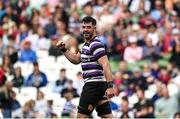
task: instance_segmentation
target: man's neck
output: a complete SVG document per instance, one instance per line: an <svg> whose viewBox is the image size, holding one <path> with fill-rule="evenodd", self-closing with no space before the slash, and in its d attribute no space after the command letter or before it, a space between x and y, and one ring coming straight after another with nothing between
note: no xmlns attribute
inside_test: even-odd
<svg viewBox="0 0 180 119"><path fill-rule="evenodd" d="M85 43L88 43L96 37L96 34L94 35L89 39L87 39L89 40L85 39Z"/></svg>

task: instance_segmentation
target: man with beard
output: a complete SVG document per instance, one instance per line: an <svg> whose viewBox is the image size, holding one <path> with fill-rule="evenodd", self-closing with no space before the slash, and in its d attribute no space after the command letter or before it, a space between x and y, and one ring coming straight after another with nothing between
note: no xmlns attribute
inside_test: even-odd
<svg viewBox="0 0 180 119"><path fill-rule="evenodd" d="M108 98L112 98L115 94L114 88L113 87L112 74L110 68L109 62L103 45L96 34L96 21L94 18L87 16L82 19L82 26L81 28L85 42L81 50L81 52L73 53L65 47L66 45L63 41L59 41L56 45L63 53L68 60L74 64L79 64L80 62L82 67L83 73L83 77L85 84L82 91L78 108L78 113L77 117L80 118L87 118L89 117L95 108L98 114L101 118L113 118Z"/></svg>

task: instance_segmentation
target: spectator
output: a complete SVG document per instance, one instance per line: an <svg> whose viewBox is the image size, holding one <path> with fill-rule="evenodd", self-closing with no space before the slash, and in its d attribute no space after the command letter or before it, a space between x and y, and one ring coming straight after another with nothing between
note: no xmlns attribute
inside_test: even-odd
<svg viewBox="0 0 180 119"><path fill-rule="evenodd" d="M53 105L53 100L47 100L47 105L45 113L46 113L46 117L49 118L57 118L57 116L55 112L54 114Z"/></svg>
<svg viewBox="0 0 180 119"><path fill-rule="evenodd" d="M17 99L16 97L16 93L14 92L12 92L13 103L12 104L12 111L14 111L20 108L21 108L21 104L20 103Z"/></svg>
<svg viewBox="0 0 180 119"><path fill-rule="evenodd" d="M177 29L179 25L178 24L178 19L177 12L179 15L179 12L173 11L171 11L168 17L169 17L168 23L169 22L171 26L171 27L176 28L177 26Z"/></svg>
<svg viewBox="0 0 180 119"><path fill-rule="evenodd" d="M15 70L14 74L14 78L12 80L13 86L17 88L21 88L23 86L24 82L24 77L22 75L21 67L16 67Z"/></svg>
<svg viewBox="0 0 180 119"><path fill-rule="evenodd" d="M172 37L173 39L171 41L171 49L172 55L170 59L170 62L174 63L173 64L178 66L179 68L180 64L179 62L180 58L180 55L179 57L180 51L180 46L179 48L180 43L179 39L180 39L179 33L180 35L180 33L178 29L173 29L172 32L173 36Z"/></svg>
<svg viewBox="0 0 180 119"><path fill-rule="evenodd" d="M22 44L22 48L19 53L20 54L19 59L20 62L31 62L32 63L37 61L37 56L35 51L31 49L31 42L27 40L25 40Z"/></svg>
<svg viewBox="0 0 180 119"><path fill-rule="evenodd" d="M120 109L116 116L116 118L124 118L122 119L127 118L134 118L134 114L132 110L131 110L129 106L129 102L127 98L128 97L122 97L120 107Z"/></svg>
<svg viewBox="0 0 180 119"><path fill-rule="evenodd" d="M11 64L15 64L18 59L18 51L17 50L19 47L16 43L14 38L11 38L14 36L10 36L8 40L8 46L7 44L6 54L9 55Z"/></svg>
<svg viewBox="0 0 180 119"><path fill-rule="evenodd" d="M173 7L176 12L177 12L177 16L180 17L180 13L179 10L180 12L180 8L179 5L180 7L180 2L178 1L174 1Z"/></svg>
<svg viewBox="0 0 180 119"><path fill-rule="evenodd" d="M25 40L28 35L28 27L25 23L21 23L19 27L20 30L18 36L17 34L16 41L17 41L19 45Z"/></svg>
<svg viewBox="0 0 180 119"><path fill-rule="evenodd" d="M46 74L40 71L39 66L40 65L36 62L33 63L34 68L32 73L30 74L25 82L25 86L32 86L38 88L45 86L46 86L48 82Z"/></svg>
<svg viewBox="0 0 180 119"><path fill-rule="evenodd" d="M89 16L93 16L93 7L91 3L92 2L88 2L85 4L84 5L82 9L83 11L83 16L81 17Z"/></svg>
<svg viewBox="0 0 180 119"><path fill-rule="evenodd" d="M160 0L155 0L154 2L154 6L153 7L155 8L152 9L150 14L153 19L158 22L161 20L162 15L164 11L163 7L164 9L164 7L163 3L165 3Z"/></svg>
<svg viewBox="0 0 180 119"><path fill-rule="evenodd" d="M3 85L4 87L4 83L5 84L7 79L3 70L1 66L0 67L0 89Z"/></svg>
<svg viewBox="0 0 180 119"><path fill-rule="evenodd" d="M77 94L77 89L73 87L73 81L72 80L68 80L67 83L67 87L66 87L62 90L61 95L63 97L65 97L65 94L68 93L72 93L73 97L79 97L78 92Z"/></svg>
<svg viewBox="0 0 180 119"><path fill-rule="evenodd" d="M115 72L113 80L115 85L116 90L117 88L117 90L119 94L122 82L122 73L118 71L116 72Z"/></svg>
<svg viewBox="0 0 180 119"><path fill-rule="evenodd" d="M149 100L145 98L144 91L145 90L139 89L136 93L138 98L138 102L134 105L135 113L135 117L138 118L154 118L154 107L153 103Z"/></svg>
<svg viewBox="0 0 180 119"><path fill-rule="evenodd" d="M43 115L45 115L44 112L45 114L46 106L47 106L47 102L44 97L44 93L40 91L37 93L37 99L35 105L35 109L34 107L35 111L37 111L39 113L43 113Z"/></svg>
<svg viewBox="0 0 180 119"><path fill-rule="evenodd" d="M24 106L21 108L14 111L12 115L12 118L35 118L35 113L31 110L31 106L30 102L26 102Z"/></svg>
<svg viewBox="0 0 180 119"><path fill-rule="evenodd" d="M146 80L148 77L152 77L151 72L151 68L149 63L144 63L143 65L143 69L142 74L144 78L145 76ZM151 84L152 82L150 80L150 83L147 79L147 82Z"/></svg>
<svg viewBox="0 0 180 119"><path fill-rule="evenodd" d="M128 63L125 61L120 61L118 65L118 70L124 74L132 75L132 73L128 68Z"/></svg>
<svg viewBox="0 0 180 119"><path fill-rule="evenodd" d="M118 55L118 53L116 49L115 38L112 36L114 35L108 34L107 39L108 43L107 46L106 50L107 48L107 53L109 54L107 54L110 59L115 60L119 58Z"/></svg>
<svg viewBox="0 0 180 119"><path fill-rule="evenodd" d="M128 91L128 89L128 87L131 85L129 85L131 81L132 73L129 69L128 71L128 66L126 65L128 65L126 61L123 61L119 62L119 71L122 72L122 85L120 87L120 91ZM127 92L127 95L132 95L128 92Z"/></svg>
<svg viewBox="0 0 180 119"><path fill-rule="evenodd" d="M174 114L173 118L175 119L179 119L180 117L180 112L178 112Z"/></svg>
<svg viewBox="0 0 180 119"><path fill-rule="evenodd" d="M162 97L162 82L158 81L155 82L156 88L156 93L152 96L151 101L154 103L159 99Z"/></svg>
<svg viewBox="0 0 180 119"><path fill-rule="evenodd" d="M20 22L18 15L14 13L16 12L12 12L14 11L11 5L10 4L6 6L6 16L7 16L13 21L17 24L19 24L19 20ZM15 11L16 11L16 10L15 9Z"/></svg>
<svg viewBox="0 0 180 119"><path fill-rule="evenodd" d="M48 40L45 36L45 32L43 28L43 27L38 25L37 31L33 34L30 34L26 39L30 41L31 42L31 46L32 50L36 51L39 50L48 50L50 45L49 38Z"/></svg>
<svg viewBox="0 0 180 119"><path fill-rule="evenodd" d="M60 116L65 117L71 117L71 119L74 114L72 113L74 113L73 110L75 109L75 105L72 103L73 95L73 94L69 92L70 93L65 93L64 96L66 98L66 102L63 107L62 115Z"/></svg>
<svg viewBox="0 0 180 119"><path fill-rule="evenodd" d="M146 44L143 48L143 59L154 61L152 60L158 60L160 57L160 48L157 46L153 46L152 41L152 39L150 38L146 38L145 44Z"/></svg>
<svg viewBox="0 0 180 119"><path fill-rule="evenodd" d="M176 86L180 88L180 68L179 66L176 76L170 81L173 83L176 85L178 85Z"/></svg>
<svg viewBox="0 0 180 119"><path fill-rule="evenodd" d="M157 46L156 45L160 47L160 43L162 39L161 38L159 32L158 32L156 23L151 20L150 19L150 23L148 23L146 27L148 28L148 31L147 38L152 39L152 42L153 46Z"/></svg>
<svg viewBox="0 0 180 119"><path fill-rule="evenodd" d="M142 48L138 46L137 46L136 42L137 44L137 38L132 36L130 36L128 40L130 44L130 46L126 47L124 53L124 60L128 62L132 62L133 63L138 61L141 60L142 56Z"/></svg>
<svg viewBox="0 0 180 119"><path fill-rule="evenodd" d="M70 49L74 47L71 46L78 47L77 40L76 42L75 36L74 38L68 30L68 28L66 24L64 23L66 22L61 21L57 21L56 25L57 27L57 34L61 36L60 37L59 39L64 41L66 44L66 48L73 52L74 53L78 52L77 51L73 49L74 50Z"/></svg>
<svg viewBox="0 0 180 119"><path fill-rule="evenodd" d="M6 13L5 7L5 3L2 1L0 1L0 21L3 21L2 20L2 19ZM1 22L0 23L3 24Z"/></svg>
<svg viewBox="0 0 180 119"><path fill-rule="evenodd" d="M153 61L151 67L151 73L154 78L157 79L159 78L160 71L160 67L158 61Z"/></svg>
<svg viewBox="0 0 180 119"><path fill-rule="evenodd" d="M172 39L172 37L171 39L172 35L171 31L172 33L172 29L171 25L166 23L165 26L165 31L166 29L163 39L164 39L163 42L163 52L165 53L169 53L170 51L171 49L172 51L170 44L170 43Z"/></svg>
<svg viewBox="0 0 180 119"><path fill-rule="evenodd" d="M171 77L170 77L169 73L165 67L163 67L160 69L159 78L158 79L164 83L167 84L169 83Z"/></svg>
<svg viewBox="0 0 180 119"><path fill-rule="evenodd" d="M146 80L144 76L143 76L141 71L139 67L135 67L134 69L133 67L133 74L132 83L134 84L135 88L135 89L140 88L144 90L146 90L148 87L147 81Z"/></svg>
<svg viewBox="0 0 180 119"><path fill-rule="evenodd" d="M56 34L56 28L55 23L53 17L53 15L50 15L48 19L49 19L48 22L44 28L44 29L46 32L47 37L50 38Z"/></svg>
<svg viewBox="0 0 180 119"><path fill-rule="evenodd" d="M44 28L48 23L49 21L48 17L51 15L49 8L50 7L46 4L48 3L44 3L41 7L39 11L40 15L39 13L39 22L40 26Z"/></svg>
<svg viewBox="0 0 180 119"><path fill-rule="evenodd" d="M11 118L12 116L12 107L14 102L13 97L13 93L12 88L13 86L11 82L10 82L6 83L6 84L3 88L0 93L0 108L2 109L2 113L4 118Z"/></svg>
<svg viewBox="0 0 180 119"><path fill-rule="evenodd" d="M66 69L62 68L63 69L60 69L59 79L57 80L56 81L53 88L53 92L60 93L61 93L61 92L65 87L67 83L68 79L66 75Z"/></svg>
<svg viewBox="0 0 180 119"><path fill-rule="evenodd" d="M28 102L30 107L31 112L36 116L37 113L38 115L38 112L36 112L35 108L36 104L36 101L32 99L31 98Z"/></svg>
<svg viewBox="0 0 180 119"><path fill-rule="evenodd" d="M67 27L68 25L69 17L67 11L66 13L65 8L64 10L62 5L56 5L55 7L54 16L55 23L56 22L59 20L64 22Z"/></svg>
<svg viewBox="0 0 180 119"><path fill-rule="evenodd" d="M5 73L6 76L9 76L13 74L14 70L13 66L11 62L11 60L9 56L10 55L5 54L4 56L3 54L3 59L2 68Z"/></svg>
<svg viewBox="0 0 180 119"><path fill-rule="evenodd" d="M74 36L78 37L80 28L80 16L78 12L79 11L72 11L72 12L69 19L69 30L72 34L73 33Z"/></svg>
<svg viewBox="0 0 180 119"><path fill-rule="evenodd" d="M2 36L0 36L0 60L3 56L3 54L5 54L6 47L2 39Z"/></svg>
<svg viewBox="0 0 180 119"><path fill-rule="evenodd" d="M76 79L73 84L74 88L76 88L77 89L78 95L81 95L82 89L84 85L84 81L82 76L82 72L78 72L76 75Z"/></svg>
<svg viewBox="0 0 180 119"><path fill-rule="evenodd" d="M155 102L155 114L156 118L168 118L173 117L173 116L177 111L178 113L178 101L177 97L173 96L170 96L169 93L168 89L166 85L163 85L162 88L162 97Z"/></svg>

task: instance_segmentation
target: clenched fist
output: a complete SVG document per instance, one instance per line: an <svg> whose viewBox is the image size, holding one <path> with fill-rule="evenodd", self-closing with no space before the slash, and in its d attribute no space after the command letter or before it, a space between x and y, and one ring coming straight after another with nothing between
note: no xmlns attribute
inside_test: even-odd
<svg viewBox="0 0 180 119"><path fill-rule="evenodd" d="M61 40L60 40L56 43L56 47L61 48L59 49L63 52L66 52L67 51L65 43Z"/></svg>
<svg viewBox="0 0 180 119"><path fill-rule="evenodd" d="M60 40L56 43L56 47L61 48L59 49L64 48L65 48L65 43L61 40Z"/></svg>

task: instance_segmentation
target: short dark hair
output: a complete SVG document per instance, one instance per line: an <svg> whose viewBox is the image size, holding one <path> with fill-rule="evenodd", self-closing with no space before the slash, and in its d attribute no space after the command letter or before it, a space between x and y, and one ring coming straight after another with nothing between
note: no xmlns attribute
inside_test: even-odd
<svg viewBox="0 0 180 119"><path fill-rule="evenodd" d="M67 69L64 68L60 69L60 72L66 72L66 70Z"/></svg>
<svg viewBox="0 0 180 119"><path fill-rule="evenodd" d="M124 96L120 99L127 102L129 102L127 97L125 96Z"/></svg>
<svg viewBox="0 0 180 119"><path fill-rule="evenodd" d="M87 16L83 18L81 22L82 23L93 23L91 24L95 26L96 24L96 19L94 19L94 18L90 16Z"/></svg>
<svg viewBox="0 0 180 119"><path fill-rule="evenodd" d="M179 118L180 116L180 112L176 112L173 116L173 118Z"/></svg>
<svg viewBox="0 0 180 119"><path fill-rule="evenodd" d="M38 66L39 65L37 61L33 62L34 67L35 66Z"/></svg>

